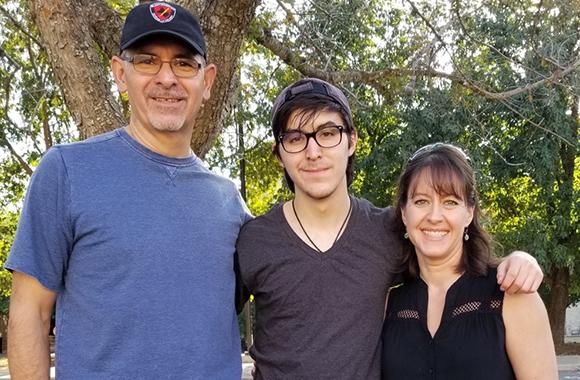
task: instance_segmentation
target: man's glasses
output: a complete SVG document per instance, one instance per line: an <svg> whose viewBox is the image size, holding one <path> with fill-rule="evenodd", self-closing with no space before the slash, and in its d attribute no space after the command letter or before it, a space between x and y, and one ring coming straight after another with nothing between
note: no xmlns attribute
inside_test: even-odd
<svg viewBox="0 0 580 380"><path fill-rule="evenodd" d="M136 71L144 74L155 75L160 71L163 64L168 62L175 76L183 78L190 78L196 76L203 66L203 65L193 58L182 58L180 57L169 60L161 60L158 56L149 54L137 54L130 56L121 56L121 59L131 63Z"/></svg>
<svg viewBox="0 0 580 380"><path fill-rule="evenodd" d="M341 143L344 127L342 126L326 126L314 132L309 133L305 133L299 130L293 130L287 131L279 135L278 139L285 151L289 153L298 153L306 149L310 138L313 138L318 145L323 148L331 148L337 146Z"/></svg>

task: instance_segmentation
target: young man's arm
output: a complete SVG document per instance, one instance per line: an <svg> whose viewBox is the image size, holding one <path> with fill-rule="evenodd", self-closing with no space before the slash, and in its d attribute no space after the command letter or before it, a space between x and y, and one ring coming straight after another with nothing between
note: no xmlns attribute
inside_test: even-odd
<svg viewBox="0 0 580 380"><path fill-rule="evenodd" d="M234 256L234 270L236 279L235 298L235 305L237 314L241 313L246 303L250 297L250 293L246 286L244 285L240 271L238 256L237 251Z"/></svg>
<svg viewBox="0 0 580 380"><path fill-rule="evenodd" d="M49 343L48 339L52 312L56 298L56 293L42 286L35 278L23 273L13 271L12 294L10 300L8 333L9 337L8 344L8 360L10 373L12 380L31 379L49 379L50 362Z"/></svg>
<svg viewBox="0 0 580 380"><path fill-rule="evenodd" d="M500 284L502 290L509 294L522 293L531 293L536 292L543 280L543 274L541 269L535 258L523 251L514 251L501 262L497 269L497 283Z"/></svg>

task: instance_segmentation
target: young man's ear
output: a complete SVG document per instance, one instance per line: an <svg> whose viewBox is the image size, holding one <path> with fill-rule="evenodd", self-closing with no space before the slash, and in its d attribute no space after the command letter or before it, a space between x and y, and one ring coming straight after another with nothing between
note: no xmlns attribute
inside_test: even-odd
<svg viewBox="0 0 580 380"><path fill-rule="evenodd" d="M275 156L278 163L283 169L284 167L284 165L281 159L279 152L279 148L277 144L273 142L272 147L272 154Z"/></svg>
<svg viewBox="0 0 580 380"><path fill-rule="evenodd" d="M122 93L127 91L126 77L125 62L121 58L117 56L113 56L111 60L111 68L114 79L118 89Z"/></svg>
<svg viewBox="0 0 580 380"><path fill-rule="evenodd" d="M352 156L354 153L356 149L356 145L358 140L358 135L356 130L354 130L348 135L349 137L349 156Z"/></svg>

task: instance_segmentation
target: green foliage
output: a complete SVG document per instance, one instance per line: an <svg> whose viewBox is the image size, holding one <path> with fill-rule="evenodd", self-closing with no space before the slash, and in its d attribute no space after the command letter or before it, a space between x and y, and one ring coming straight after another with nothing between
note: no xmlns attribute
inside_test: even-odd
<svg viewBox="0 0 580 380"><path fill-rule="evenodd" d="M129 13L130 9L134 7L137 3L133 0L106 0L107 5L120 14L124 16L125 16Z"/></svg>
<svg viewBox="0 0 580 380"><path fill-rule="evenodd" d="M234 178L239 178L242 161L244 161L246 186L245 193L247 205L254 215L261 215L271 208L274 204L289 198L290 194L284 183L282 170L272 153L272 147L273 141L269 124L272 102L283 87L299 78L294 72L279 69L279 63L272 59L272 55L262 47L253 43L249 43L244 47L248 54L244 59L244 64L241 70L242 84L240 85L236 103L226 122L227 127L218 140L206 158L211 168L227 173ZM243 132L243 147L240 143L240 125Z"/></svg>
<svg viewBox="0 0 580 380"><path fill-rule="evenodd" d="M18 217L17 213L8 211L4 209L0 209L0 266L3 267L9 252L15 234ZM7 301L10 295L11 274L5 270L0 270L0 314L6 315L8 311L8 303Z"/></svg>
<svg viewBox="0 0 580 380"><path fill-rule="evenodd" d="M45 150L53 144L68 141L74 138L76 132L64 103L60 90L56 85L45 53L38 41L38 36L34 25L26 13L27 1L6 0L1 2L0 22L2 26L0 30L0 181L0 205L19 202L23 194L23 188L29 176L24 165L34 167Z"/></svg>

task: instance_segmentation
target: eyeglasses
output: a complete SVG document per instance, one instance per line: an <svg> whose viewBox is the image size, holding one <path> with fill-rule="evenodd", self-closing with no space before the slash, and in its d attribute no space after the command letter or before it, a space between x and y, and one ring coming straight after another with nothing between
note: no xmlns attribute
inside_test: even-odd
<svg viewBox="0 0 580 380"><path fill-rule="evenodd" d="M299 130L294 130L288 131L279 135L278 139L285 151L289 153L298 153L306 149L310 138L313 138L318 145L323 148L331 148L337 146L341 143L344 130L344 126L326 126L314 132L309 133L305 133Z"/></svg>
<svg viewBox="0 0 580 380"><path fill-rule="evenodd" d="M160 71L163 64L168 62L175 76L183 78L190 78L196 76L203 66L203 65L193 58L184 58L180 57L169 60L161 60L158 56L149 54L137 54L130 56L121 56L121 59L131 63L136 71L144 74L155 75Z"/></svg>

